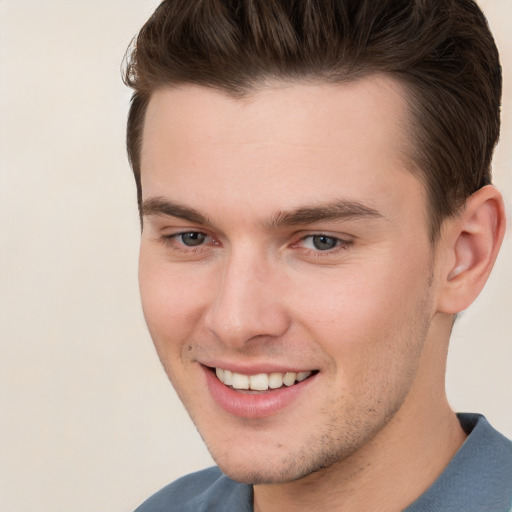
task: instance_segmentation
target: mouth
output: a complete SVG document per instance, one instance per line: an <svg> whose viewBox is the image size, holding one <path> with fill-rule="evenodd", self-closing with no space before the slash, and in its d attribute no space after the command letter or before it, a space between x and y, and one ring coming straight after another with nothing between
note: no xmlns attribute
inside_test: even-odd
<svg viewBox="0 0 512 512"><path fill-rule="evenodd" d="M272 371L264 373L265 368L254 368L251 372L248 368L245 373L241 373L214 365L207 365L201 364L210 394L216 404L231 415L247 419L268 418L280 413L297 401L299 397L305 397L309 390L316 388L315 384L318 380L319 369L302 371L298 368L289 369L283 368L281 372L275 371L271 368L265 369Z"/></svg>
<svg viewBox="0 0 512 512"><path fill-rule="evenodd" d="M257 392L264 392L270 390L277 390L282 388L291 387L309 378L318 373L318 370L299 371L299 372L290 371L284 372L260 373L252 375L247 375L220 368L211 368L220 382L226 386L238 391Z"/></svg>

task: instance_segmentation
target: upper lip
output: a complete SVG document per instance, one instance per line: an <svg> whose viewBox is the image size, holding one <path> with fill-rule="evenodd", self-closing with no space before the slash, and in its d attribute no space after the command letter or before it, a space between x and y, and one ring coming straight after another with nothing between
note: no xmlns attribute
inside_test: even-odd
<svg viewBox="0 0 512 512"><path fill-rule="evenodd" d="M201 365L211 368L218 368L245 375L250 375L294 372L296 373L308 371L315 371L315 368L294 364L286 364L270 362L253 364L255 363L232 362L217 360L211 360L207 361L198 361Z"/></svg>

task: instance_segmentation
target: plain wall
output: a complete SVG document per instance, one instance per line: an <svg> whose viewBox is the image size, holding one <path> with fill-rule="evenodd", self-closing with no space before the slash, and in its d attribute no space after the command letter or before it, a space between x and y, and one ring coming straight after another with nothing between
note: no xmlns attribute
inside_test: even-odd
<svg viewBox="0 0 512 512"><path fill-rule="evenodd" d="M137 253L139 233L134 184L124 151L124 128L130 93L121 82L119 69L125 47L157 4L157 0L119 0L72 2L65 0L0 0L0 388L0 493L3 509L12 512L94 512L130 511L155 490L182 474L208 465L212 462L159 365L141 315L137 284ZM483 412L502 431L512 438L511 334L512 330L512 241L509 229L503 250L489 285L473 307L458 321L452 340L447 380L450 400L456 410ZM495 182L504 192L510 219L512 190L512 57L512 1L482 0L481 4L487 14L501 50L505 76L502 141L495 159Z"/></svg>

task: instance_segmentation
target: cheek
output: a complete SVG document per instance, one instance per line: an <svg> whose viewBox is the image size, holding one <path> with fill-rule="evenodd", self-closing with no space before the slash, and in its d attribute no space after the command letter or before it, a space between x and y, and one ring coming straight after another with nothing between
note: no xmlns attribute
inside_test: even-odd
<svg viewBox="0 0 512 512"><path fill-rule="evenodd" d="M347 380L362 379L369 373L407 363L405 352L409 353L411 344L421 344L423 339L421 318L425 316L425 287L429 281L425 266L420 273L415 264L396 265L395 260L385 263L382 257L377 263L360 266L355 265L337 274L317 276L310 282L303 279L302 288L308 292L301 295L305 298L295 306L302 311L302 318L313 338L332 359L337 373Z"/></svg>
<svg viewBox="0 0 512 512"><path fill-rule="evenodd" d="M164 261L157 261L151 253L145 254L142 247L139 264L139 283L144 316L157 353L166 373L179 397L185 403L191 404L201 396L200 389L196 388L200 379L189 379L190 371L195 371L191 357L194 353L189 350L190 341L198 337L196 332L199 328L202 308L201 302L205 296L205 291L201 285L203 281L195 278L182 269L178 269Z"/></svg>
<svg viewBox="0 0 512 512"><path fill-rule="evenodd" d="M158 261L142 249L139 264L139 283L143 310L145 319L156 347L159 352L182 348L192 334L198 323L206 298L205 280L199 275L195 274L190 275L186 268L177 268L164 262Z"/></svg>

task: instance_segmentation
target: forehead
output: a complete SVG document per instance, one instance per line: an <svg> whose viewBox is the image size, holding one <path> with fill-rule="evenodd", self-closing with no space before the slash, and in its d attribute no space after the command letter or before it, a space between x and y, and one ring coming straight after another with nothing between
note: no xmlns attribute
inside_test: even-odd
<svg viewBox="0 0 512 512"><path fill-rule="evenodd" d="M317 144L326 147L333 141L336 147L345 140L359 138L363 144L367 135L379 136L381 142L392 150L399 150L402 142L402 128L408 119L402 86L397 81L382 75L375 75L345 84L328 84L276 82L262 86L239 99L211 88L186 85L158 90L153 93L146 112L143 138L143 157L149 144L159 141L168 135L174 140L187 139L191 142L213 143L217 141L239 144L271 141L288 143L293 142L309 145Z"/></svg>
<svg viewBox="0 0 512 512"><path fill-rule="evenodd" d="M346 199L370 203L379 201L379 196L400 200L399 188L406 185L418 187L418 182L409 171L405 152L408 120L403 91L398 83L386 76L374 76L341 85L301 84L278 83L263 87L241 99L204 87L187 86L158 90L151 98L146 115L141 154L141 177L143 198L171 195L175 200L177 195L196 206L209 204L214 193L218 203L231 206L233 211L258 214L257 207L278 210L291 208L321 200L342 196Z"/></svg>

